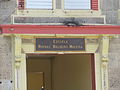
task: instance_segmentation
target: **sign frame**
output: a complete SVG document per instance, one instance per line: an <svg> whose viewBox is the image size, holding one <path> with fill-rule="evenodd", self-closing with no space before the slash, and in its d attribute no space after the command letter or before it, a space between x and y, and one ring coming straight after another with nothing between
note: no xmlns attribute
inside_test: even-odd
<svg viewBox="0 0 120 90"><path fill-rule="evenodd" d="M35 43L34 46L35 44L34 51L35 52L39 52L37 53L42 52L50 52L48 53L53 52L69 52L73 53L78 52L86 52L86 38L81 36L82 37L35 37L34 39ZM42 50L38 50L40 51L36 50L36 39L38 38L57 38L55 39L60 38L68 38L68 39L72 38L76 39L77 38L84 39L84 50L78 50L80 51L75 50L77 51L73 50L75 51L70 50L66 51L68 50L63 51L65 50L49 50L51 51L47 50L46 51Z"/></svg>

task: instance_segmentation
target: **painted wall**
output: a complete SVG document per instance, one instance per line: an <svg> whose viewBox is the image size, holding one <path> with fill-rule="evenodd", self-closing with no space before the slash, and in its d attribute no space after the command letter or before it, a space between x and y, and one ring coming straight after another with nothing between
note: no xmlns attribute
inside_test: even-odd
<svg viewBox="0 0 120 90"><path fill-rule="evenodd" d="M5 88L8 88L11 90L13 90L9 88L10 87L12 87L12 83L11 85L9 82L12 81L13 74L12 76L12 64L11 45L11 41L10 37L6 38L0 35L0 81L3 82L8 82L6 83L4 83L0 84L0 90L5 90ZM118 39L112 39L110 43L110 47L109 62L109 90L119 90L120 88L120 77L119 79L120 73L120 54L120 38L116 38ZM100 0L101 5L100 7L103 15L106 15L106 20L107 24L120 24L120 20L118 18L118 9L120 9L120 0ZM0 24L10 24L11 18L10 20L10 15L15 12L16 4L16 0L8 0L10 1L4 0L0 0ZM90 19L89 22L93 22L91 21L97 22L97 20ZM54 21L51 17L49 20L53 20ZM9 86L9 87L5 87L5 86Z"/></svg>
<svg viewBox="0 0 120 90"><path fill-rule="evenodd" d="M92 90L92 86L91 65L91 55L57 55L57 56L51 59L49 59L33 58L33 59L31 58L27 60L27 72L44 72L44 76L45 90L51 90L52 87L52 90L81 90L79 89L86 90ZM33 86L34 84L34 83L38 84L36 83L38 82L33 82ZM29 90L31 90L30 88Z"/></svg>
<svg viewBox="0 0 120 90"><path fill-rule="evenodd" d="M89 55L59 55L54 59L52 61L52 67L53 71L52 76L52 83L53 81L52 88L54 90L92 90L91 83L92 82L91 79L92 75L91 77L91 56Z"/></svg>
<svg viewBox="0 0 120 90"><path fill-rule="evenodd" d="M45 90L51 90L51 63L50 59L42 59L36 58L38 59L32 58L34 59L28 59L27 62L27 72L44 72L44 78ZM37 82L32 82L35 83Z"/></svg>

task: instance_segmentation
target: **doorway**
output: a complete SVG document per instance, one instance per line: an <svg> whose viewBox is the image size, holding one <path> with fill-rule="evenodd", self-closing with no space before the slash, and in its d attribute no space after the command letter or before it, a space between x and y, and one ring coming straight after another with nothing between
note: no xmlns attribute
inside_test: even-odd
<svg viewBox="0 0 120 90"><path fill-rule="evenodd" d="M27 62L26 61L27 69L27 90L95 90L95 84L94 61L93 54L65 54L61 55L28 55Z"/></svg>

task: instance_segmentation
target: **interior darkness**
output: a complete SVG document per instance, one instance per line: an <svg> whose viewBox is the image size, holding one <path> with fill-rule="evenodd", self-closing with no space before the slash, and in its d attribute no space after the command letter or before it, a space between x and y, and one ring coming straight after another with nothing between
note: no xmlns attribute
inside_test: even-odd
<svg viewBox="0 0 120 90"><path fill-rule="evenodd" d="M27 59L27 80L28 90L62 90L93 90L92 87L92 81L91 58L91 54L80 54L78 55L74 54L69 55L65 54L67 55L29 55ZM42 87L43 85L43 89Z"/></svg>

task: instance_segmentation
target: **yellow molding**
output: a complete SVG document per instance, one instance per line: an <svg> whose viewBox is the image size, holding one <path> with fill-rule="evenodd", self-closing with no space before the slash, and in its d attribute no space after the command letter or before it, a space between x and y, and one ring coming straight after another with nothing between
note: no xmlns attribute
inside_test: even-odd
<svg viewBox="0 0 120 90"><path fill-rule="evenodd" d="M104 61L108 60L109 47L109 37L107 36L103 36L102 41L102 59L103 61L106 60Z"/></svg>
<svg viewBox="0 0 120 90"><path fill-rule="evenodd" d="M95 57L95 64L96 70L95 72L98 77L96 77L96 85L97 83L96 87L97 89L95 90L109 90L107 89L108 84L107 77L108 79L107 70L107 69L108 58L102 58L102 65L101 64L101 62L100 57L104 55L108 55L109 41L110 36L113 36L111 35L104 35L92 34L94 35L86 34L81 34L77 35L71 34L67 35L63 34L56 34L58 35L54 34L50 35L51 34L43 34L45 35L35 34L7 34L10 35L14 37L14 41L15 47L13 47L15 51L15 56L16 56L20 59L15 58L15 66L17 66L13 69L15 69L14 75L15 73L15 90L18 90L17 85L16 87L17 82L19 86L19 90L27 90L26 75L26 53L35 53L33 54L42 53L42 54L51 53L49 54L55 53L59 54L70 53L82 54L83 53L94 53ZM86 51L84 52L34 52L34 46L36 46L32 43L22 43L22 39L34 39L36 37L57 37L55 36L60 37L74 37L72 38L79 37L85 37L87 39L97 39L102 38L102 42L100 42L100 44L102 43L102 53L98 52L96 53L97 48L99 47L99 42L95 43L87 43L86 46ZM24 54L21 52L21 48L22 49L25 51ZM18 74L19 73L20 78L16 78L16 77ZM101 85L105 83L106 84L105 88L103 85ZM99 66L98 65L100 65L102 66L97 67ZM106 68L104 68L105 66ZM101 73L103 74L100 74ZM105 75L107 76L104 76Z"/></svg>
<svg viewBox="0 0 120 90"><path fill-rule="evenodd" d="M102 56L101 54L102 58L101 68L102 80L102 90L108 90L108 60L109 46L109 37L110 39L109 35L103 35L102 40Z"/></svg>
<svg viewBox="0 0 120 90"><path fill-rule="evenodd" d="M93 38L97 38L102 37L98 34L76 34L78 35L74 34L40 34L42 35L38 34L21 34L22 39L23 38L24 38L28 39L26 38L30 39L31 37L31 39L35 37L74 37L72 38L76 37L80 37Z"/></svg>
<svg viewBox="0 0 120 90"><path fill-rule="evenodd" d="M53 37L58 36L71 37L77 37L81 36L79 37L83 36L87 38L99 38L105 36L109 37L110 38L116 37L116 34L2 34L2 36L21 36L19 37L24 38L28 39L26 38L30 39L28 38L41 37Z"/></svg>
<svg viewBox="0 0 120 90"><path fill-rule="evenodd" d="M102 80L102 90L109 90L108 87L108 62L102 62L101 68Z"/></svg>
<svg viewBox="0 0 120 90"><path fill-rule="evenodd" d="M17 61L21 61L21 50L22 44L22 40L20 35L15 35L14 37L15 49L14 53L15 55L15 60Z"/></svg>

